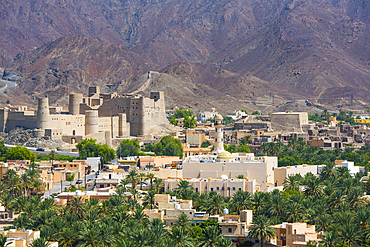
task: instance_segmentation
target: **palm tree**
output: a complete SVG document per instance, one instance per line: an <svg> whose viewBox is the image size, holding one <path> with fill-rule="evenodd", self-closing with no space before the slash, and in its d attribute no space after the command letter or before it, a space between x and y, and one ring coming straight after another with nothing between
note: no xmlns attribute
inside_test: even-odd
<svg viewBox="0 0 370 247"><path fill-rule="evenodd" d="M146 176L150 183L150 190L153 190L153 183L155 176L156 175L152 173L148 173Z"/></svg>
<svg viewBox="0 0 370 247"><path fill-rule="evenodd" d="M338 236L340 241L350 246L357 246L362 242L363 238L363 237L360 233L359 228L354 224L344 224L340 230Z"/></svg>
<svg viewBox="0 0 370 247"><path fill-rule="evenodd" d="M292 201L289 200L285 207L286 211L286 217L287 221L292 223L294 222L298 222L302 219L303 215L303 210L300 204L296 202Z"/></svg>
<svg viewBox="0 0 370 247"><path fill-rule="evenodd" d="M248 142L246 138L242 138L239 142L240 145L246 145Z"/></svg>
<svg viewBox="0 0 370 247"><path fill-rule="evenodd" d="M190 234L188 230L186 228L178 227L174 227L170 235L175 247L192 247L194 246L193 239Z"/></svg>
<svg viewBox="0 0 370 247"><path fill-rule="evenodd" d="M335 165L335 163L334 162L331 162L327 163L320 173L320 179L324 181L325 180L326 180L330 177L336 177L336 170L334 169Z"/></svg>
<svg viewBox="0 0 370 247"><path fill-rule="evenodd" d="M270 216L275 216L280 218L284 215L284 211L285 203L284 197L281 196L281 194L276 194L278 195L273 195L270 197L270 201L268 209L268 212Z"/></svg>
<svg viewBox="0 0 370 247"><path fill-rule="evenodd" d="M216 194L212 196L203 204L202 209L206 210L209 213L213 215L217 214L221 214L226 205L225 204L223 199L220 195Z"/></svg>
<svg viewBox="0 0 370 247"><path fill-rule="evenodd" d="M74 197L73 199L69 201L67 205L69 206L69 208L70 212L76 214L79 219L83 219L86 211L85 205L84 205L82 197Z"/></svg>
<svg viewBox="0 0 370 247"><path fill-rule="evenodd" d="M252 202L254 214L258 215L261 210L263 209L266 204L267 200L266 199L266 194L265 194L261 192L256 192L253 197L252 200Z"/></svg>
<svg viewBox="0 0 370 247"><path fill-rule="evenodd" d="M261 216L257 216L254 220L254 224L253 225L249 227L249 232L248 236L252 237L253 238L257 238L259 239L261 243L261 247L263 247L263 241L267 238L271 238L275 237L275 229L270 226L271 224L269 219L263 215L259 215Z"/></svg>
<svg viewBox="0 0 370 247"><path fill-rule="evenodd" d="M155 192L151 190L149 191L148 192L146 196L145 196L143 205L144 207L148 205L150 205L150 206L152 210L154 206L154 202Z"/></svg>
<svg viewBox="0 0 370 247"><path fill-rule="evenodd" d="M161 219L155 218L150 223L150 229L158 239L163 239L168 236L168 231L164 226L164 224Z"/></svg>
<svg viewBox="0 0 370 247"><path fill-rule="evenodd" d="M4 247L10 245L12 242L9 241L8 243L7 238L8 237L6 237L1 234L0 235L0 247Z"/></svg>
<svg viewBox="0 0 370 247"><path fill-rule="evenodd" d="M246 209L250 207L252 202L251 199L251 195L247 192L241 191L243 190L239 190L233 195L232 204L235 207L237 215L238 214L240 214L240 211Z"/></svg>
<svg viewBox="0 0 370 247"><path fill-rule="evenodd" d="M33 241L30 245L30 247L49 247L50 245L46 240L45 238L41 237L39 238L38 238L34 240Z"/></svg>
<svg viewBox="0 0 370 247"><path fill-rule="evenodd" d="M131 183L132 187L132 189L135 189L136 187L138 176L137 172L134 170L130 170L129 174L127 175L127 179L129 179Z"/></svg>
<svg viewBox="0 0 370 247"><path fill-rule="evenodd" d="M199 247L214 247L219 246L219 242L221 241L222 237L220 234L220 230L218 226L216 225L212 225L214 226L207 226L203 231L203 235L202 239L199 244Z"/></svg>
<svg viewBox="0 0 370 247"><path fill-rule="evenodd" d="M134 219L139 223L144 224L142 225L147 225L149 223L149 219L148 217L143 211L144 208L139 205L135 208L133 215L133 219Z"/></svg>
<svg viewBox="0 0 370 247"><path fill-rule="evenodd" d="M124 179L123 178L120 182L120 185L116 187L118 188L122 188L123 190L123 192L127 192L127 186L130 182L131 181L127 178Z"/></svg>
<svg viewBox="0 0 370 247"><path fill-rule="evenodd" d="M79 239L81 243L79 246L84 247L96 247L101 246L100 240L101 236L100 235L100 231L94 228L90 228L86 226L83 226L78 235L78 239Z"/></svg>
<svg viewBox="0 0 370 247"><path fill-rule="evenodd" d="M64 227L59 235L58 240L58 242L59 246L64 247L71 247L75 246L76 236L75 230L73 228L65 227Z"/></svg>
<svg viewBox="0 0 370 247"><path fill-rule="evenodd" d="M138 176L137 176L140 181L140 190L142 190L142 187L143 183L147 178L146 174L144 173L139 173Z"/></svg>
<svg viewBox="0 0 370 247"><path fill-rule="evenodd" d="M159 193L161 189L163 181L163 180L159 178L155 178L154 181L155 186L156 190L156 193Z"/></svg>
<svg viewBox="0 0 370 247"><path fill-rule="evenodd" d="M189 230L191 227L191 223L188 216L184 213L181 213L178 217L178 218L175 222L174 220L174 224L176 227L180 227L185 229L185 228Z"/></svg>
<svg viewBox="0 0 370 247"><path fill-rule="evenodd" d="M299 190L299 186L302 179L301 175L299 174L292 176L288 176L288 178L285 178L283 184L284 191L285 190L294 190L298 191Z"/></svg>
<svg viewBox="0 0 370 247"><path fill-rule="evenodd" d="M307 186L304 192L304 194L310 196L314 196L319 197L323 195L323 191L322 187L321 182L319 179L313 178L314 179L309 179L307 182Z"/></svg>
<svg viewBox="0 0 370 247"><path fill-rule="evenodd" d="M11 169L7 170L3 176L2 181L8 184L10 184L11 178L15 176L17 176L17 174L15 170Z"/></svg>
<svg viewBox="0 0 370 247"><path fill-rule="evenodd" d="M298 142L298 140L296 138L292 137L288 142L288 146L293 149L296 149Z"/></svg>
<svg viewBox="0 0 370 247"><path fill-rule="evenodd" d="M337 242L337 239L334 233L332 232L326 232L322 239L319 243L320 243L320 246L327 247L331 247L336 246Z"/></svg>
<svg viewBox="0 0 370 247"><path fill-rule="evenodd" d="M12 196L8 194L5 194L0 197L1 204L5 207L6 210L11 210L12 206L14 202L14 200Z"/></svg>

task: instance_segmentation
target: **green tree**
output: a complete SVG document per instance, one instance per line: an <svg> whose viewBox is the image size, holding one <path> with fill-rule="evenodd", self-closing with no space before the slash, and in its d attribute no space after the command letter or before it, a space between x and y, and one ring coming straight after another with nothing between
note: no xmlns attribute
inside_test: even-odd
<svg viewBox="0 0 370 247"><path fill-rule="evenodd" d="M79 155L81 159L85 159L88 157L95 157L102 156L105 164L109 161L114 159L115 157L115 151L106 144L96 144L96 140L91 138L89 139L85 139L80 142L76 145L79 151Z"/></svg>
<svg viewBox="0 0 370 247"><path fill-rule="evenodd" d="M6 237L1 234L0 235L0 247L5 247L13 243L14 242L8 241L7 242L7 237Z"/></svg>
<svg viewBox="0 0 370 247"><path fill-rule="evenodd" d="M39 238L38 238L34 240L33 241L30 245L30 247L49 247L50 245L46 240L45 238L41 237Z"/></svg>
<svg viewBox="0 0 370 247"><path fill-rule="evenodd" d="M160 141L154 145L153 150L156 154L156 155L179 156L181 159L183 155L183 149L182 144L180 140L171 136L163 136Z"/></svg>
<svg viewBox="0 0 370 247"><path fill-rule="evenodd" d="M177 109L175 114L171 116L177 119L181 118L185 118L193 116L193 112L191 110L187 109Z"/></svg>
<svg viewBox="0 0 370 247"><path fill-rule="evenodd" d="M240 145L237 150L239 153L251 153L251 152L248 145ZM243 140L245 140L244 138Z"/></svg>
<svg viewBox="0 0 370 247"><path fill-rule="evenodd" d="M133 156L137 156L140 151L140 145L138 140L136 139L131 140L127 139L122 141L121 142L116 151L116 154L120 156L120 157Z"/></svg>
<svg viewBox="0 0 370 247"><path fill-rule="evenodd" d="M262 113L257 110L256 110L252 112L252 115L262 115L260 114Z"/></svg>
<svg viewBox="0 0 370 247"><path fill-rule="evenodd" d="M228 116L224 117L223 118L223 124L226 125L230 124L231 123L232 123L236 121L231 117L226 117Z"/></svg>
<svg viewBox="0 0 370 247"><path fill-rule="evenodd" d="M174 227L172 230L170 237L172 239L173 245L173 246L178 247L192 247L195 245L192 237L191 236L189 231L188 230L181 227Z"/></svg>
<svg viewBox="0 0 370 247"><path fill-rule="evenodd" d="M262 247L263 247L263 241L267 238L271 238L275 237L275 229L270 226L271 224L269 219L265 216L261 215L254 218L254 223L253 225L249 227L249 231L250 231L248 236L257 238L260 240L261 246Z"/></svg>
<svg viewBox="0 0 370 247"><path fill-rule="evenodd" d="M183 124L185 129L186 128L193 129L195 127L196 121L195 116L191 116L184 118Z"/></svg>
<svg viewBox="0 0 370 247"><path fill-rule="evenodd" d="M227 147L226 151L230 152L231 153L235 153L237 149L235 144L231 144L231 145Z"/></svg>
<svg viewBox="0 0 370 247"><path fill-rule="evenodd" d="M26 147L16 146L17 147L13 147L7 150L6 157L7 160L29 160L34 161L36 157L34 153L27 149Z"/></svg>
<svg viewBox="0 0 370 247"><path fill-rule="evenodd" d="M202 148L207 148L211 145L212 145L209 140L205 140L201 145Z"/></svg>
<svg viewBox="0 0 370 247"><path fill-rule="evenodd" d="M202 239L199 244L199 247L215 247L219 246L219 243L222 239L222 237L220 233L220 229L218 226L212 225L214 226L207 226L203 231L203 235Z"/></svg>
<svg viewBox="0 0 370 247"><path fill-rule="evenodd" d="M245 109L244 109L239 110L245 113L248 114L247 110Z"/></svg>
<svg viewBox="0 0 370 247"><path fill-rule="evenodd" d="M170 123L176 126L178 126L179 120L177 120L174 116L170 119Z"/></svg>

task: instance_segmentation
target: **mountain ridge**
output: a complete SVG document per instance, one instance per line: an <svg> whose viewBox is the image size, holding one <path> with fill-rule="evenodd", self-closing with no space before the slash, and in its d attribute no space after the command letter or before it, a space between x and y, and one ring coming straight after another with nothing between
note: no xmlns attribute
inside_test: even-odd
<svg viewBox="0 0 370 247"><path fill-rule="evenodd" d="M218 1L192 0L141 1L98 0L94 1L16 0L0 2L0 19L4 25L0 28L0 57L3 61L0 65L21 73L27 73L16 90L27 93L31 98L47 93L53 95L50 86L70 74L72 78L65 90L81 91L76 80L81 79L81 88L90 85L100 85L106 90L122 88L137 90L144 82L137 79L149 71L157 71L167 78L161 82L171 87L176 84L195 89L199 87L205 92L226 94L248 105L263 99L271 103L271 98L284 100L307 99L334 106L347 105L353 98L355 102L368 101L370 94L370 5L367 0L282 0L262 1L222 0ZM31 88L40 88L41 92L31 93ZM9 55L16 55L12 62ZM62 89L56 95L61 96ZM183 105L194 105L187 102ZM57 71L55 77L52 71Z"/></svg>

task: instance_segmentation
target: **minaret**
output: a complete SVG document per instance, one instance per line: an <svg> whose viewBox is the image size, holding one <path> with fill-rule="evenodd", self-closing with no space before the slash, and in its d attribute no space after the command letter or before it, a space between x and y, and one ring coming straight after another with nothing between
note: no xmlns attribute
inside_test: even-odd
<svg viewBox="0 0 370 247"><path fill-rule="evenodd" d="M222 123L223 117L219 114L215 116L215 141L214 150L211 152L214 154L218 154L223 151L224 151L223 142L223 129L224 125Z"/></svg>

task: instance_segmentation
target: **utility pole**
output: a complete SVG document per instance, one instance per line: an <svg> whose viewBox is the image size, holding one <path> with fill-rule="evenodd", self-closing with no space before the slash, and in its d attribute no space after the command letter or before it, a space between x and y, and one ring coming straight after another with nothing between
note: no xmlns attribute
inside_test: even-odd
<svg viewBox="0 0 370 247"><path fill-rule="evenodd" d="M86 176L87 178L86 166L85 167L85 192L87 189L86 185L87 187Z"/></svg>

